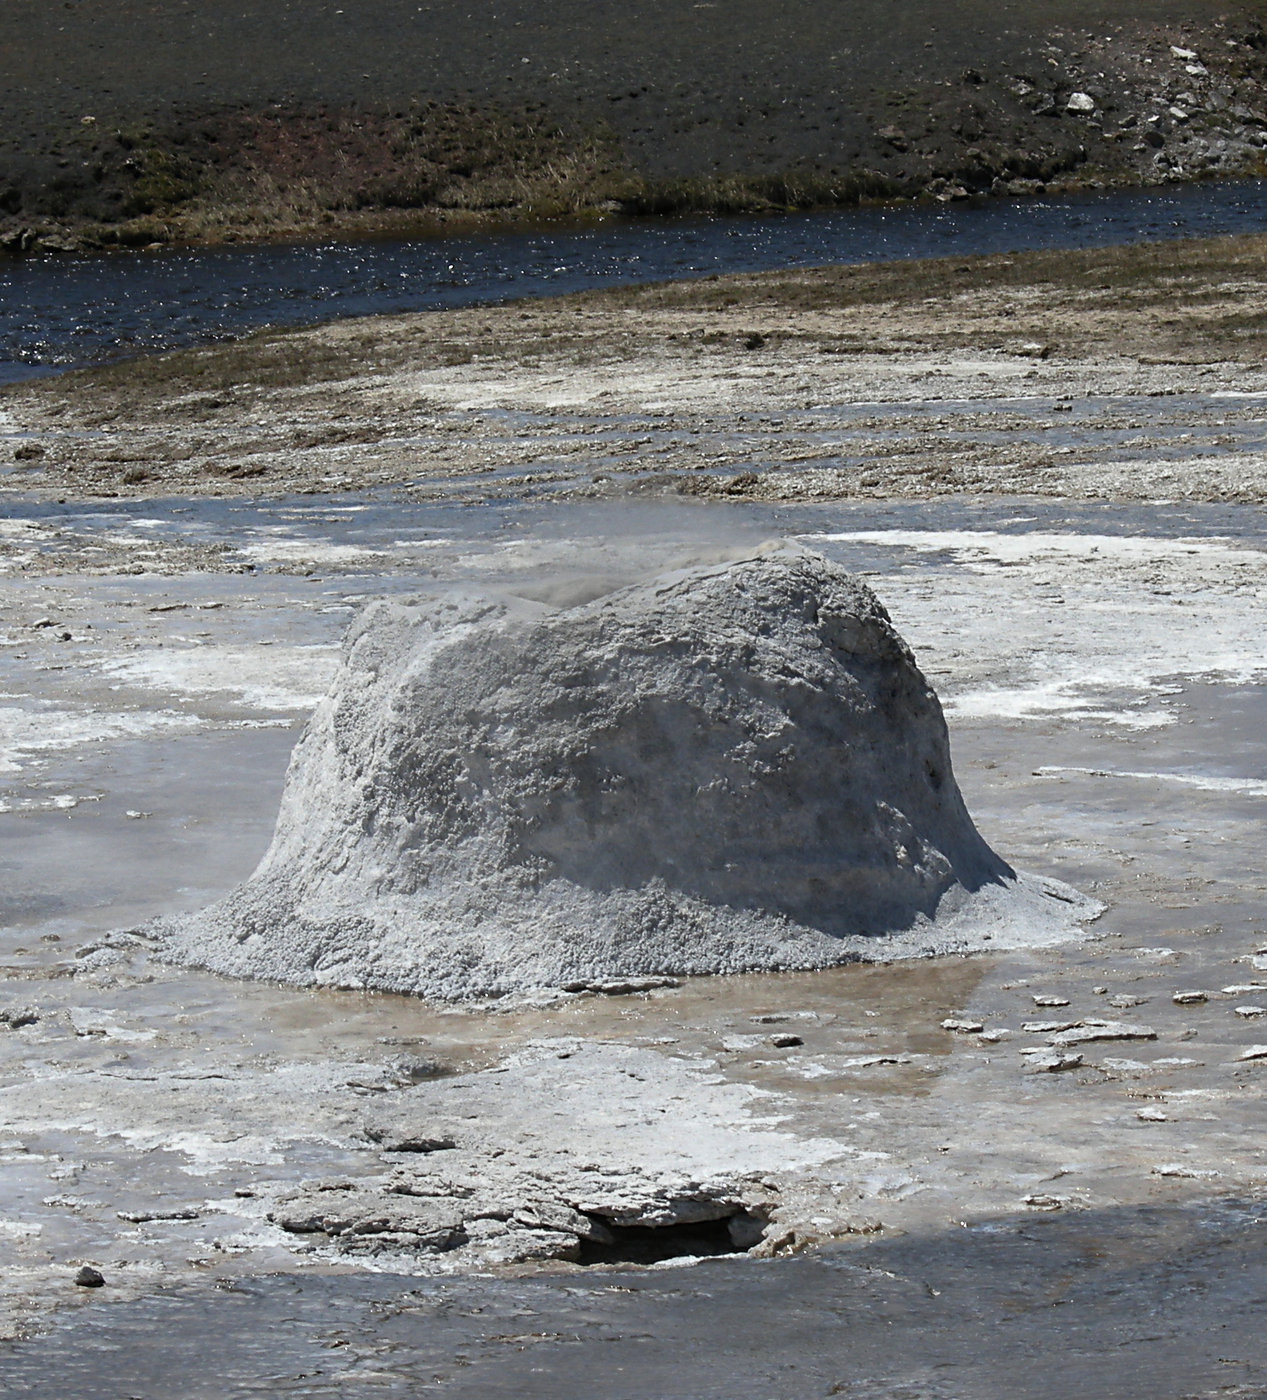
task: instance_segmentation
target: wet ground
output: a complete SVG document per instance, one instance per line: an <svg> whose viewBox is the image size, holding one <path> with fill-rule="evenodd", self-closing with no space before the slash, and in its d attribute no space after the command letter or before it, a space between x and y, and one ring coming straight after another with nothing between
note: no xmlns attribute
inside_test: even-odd
<svg viewBox="0 0 1267 1400"><path fill-rule="evenodd" d="M976 1400L1103 1400L1107 1396L1251 1397L1267 1385L1259 1329L1264 1276L1264 1217L1258 1204L1226 1200L1140 1210L1005 1219L855 1248L832 1248L817 1257L753 1265L715 1261L670 1273L610 1274L589 1278L411 1283L371 1276L352 1279L272 1277L219 1289L185 1289L61 1321L41 1347L21 1350L6 1368L10 1394L96 1400L119 1395L213 1397L266 1394L352 1399L432 1393L466 1397L583 1395L635 1400L664 1396L709 1400L844 1396L931 1400L969 1395ZM127 1356L126 1380L107 1356Z"/></svg>
<svg viewBox="0 0 1267 1400"><path fill-rule="evenodd" d="M515 501L458 507L382 496L81 504L12 499L0 591L0 947L11 1028L0 1031L6 1187L0 1246L11 1330L0 1368L12 1393L90 1396L401 1394L635 1396L1173 1396L1259 1393L1264 1099L1254 1046L1267 1039L1267 930L1260 832L1267 791L1261 626L1267 564L1261 508L1226 504L1075 504L1019 498L816 505ZM447 1010L388 996L276 989L155 966L142 944L104 945L99 935L208 900L247 874L267 842L290 746L333 664L340 630L365 597L471 584L519 589L573 575L631 578L686 557L780 536L821 548L867 575L945 701L960 785L986 838L1016 866L1071 881L1109 905L1085 940L1050 950L808 975L703 980L632 996L577 996L535 1007ZM389 1178L417 1192L492 1190L514 1204L567 1189L581 1175L603 1194L730 1189L768 1213L767 1254L630 1273L566 1261L498 1264L493 1239L441 1254L397 1245L367 1255L278 1223L300 1183L337 1182L354 1196ZM1079 1041L1068 1069L1036 1073L1030 1051L1095 1018L1127 1025L1133 1038ZM453 1146L428 1154L392 1152L390 1135L423 1130ZM100 1290L71 1282L84 1263L106 1276Z"/></svg>

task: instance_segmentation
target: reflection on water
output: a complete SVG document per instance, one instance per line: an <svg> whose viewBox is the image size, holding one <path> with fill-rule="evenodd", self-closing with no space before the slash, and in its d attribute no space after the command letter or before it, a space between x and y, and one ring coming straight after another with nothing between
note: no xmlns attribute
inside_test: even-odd
<svg viewBox="0 0 1267 1400"><path fill-rule="evenodd" d="M1016 201L992 200L942 206L904 205L763 218L718 218L672 221L616 221L592 227L412 242L258 247L104 256L78 260L52 256L0 264L0 382L52 368L215 339L267 325L296 325L358 315L460 306L569 292L603 285L825 263L874 261L1043 248L1103 246L1130 242L1259 231L1267 227L1267 181L1248 181Z"/></svg>

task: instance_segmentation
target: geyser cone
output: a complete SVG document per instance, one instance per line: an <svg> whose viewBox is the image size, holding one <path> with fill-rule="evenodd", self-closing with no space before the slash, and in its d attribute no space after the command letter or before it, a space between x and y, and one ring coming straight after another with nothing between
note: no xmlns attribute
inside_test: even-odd
<svg viewBox="0 0 1267 1400"><path fill-rule="evenodd" d="M557 609L521 598L447 597L412 606L377 603L349 631L340 672L294 754L272 846L250 881L207 912L161 926L170 956L226 972L296 983L377 987L455 999L634 974L727 972L814 967L847 960L1061 938L1092 906L1068 888L1019 879L976 832L953 779L945 725L937 699L874 595L858 580L817 555L783 550L720 566L672 573L578 606Z"/></svg>

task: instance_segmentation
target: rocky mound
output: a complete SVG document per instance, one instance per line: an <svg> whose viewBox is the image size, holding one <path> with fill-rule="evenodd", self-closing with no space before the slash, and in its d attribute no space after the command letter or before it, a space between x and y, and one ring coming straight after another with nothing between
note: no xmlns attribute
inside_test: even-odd
<svg viewBox="0 0 1267 1400"><path fill-rule="evenodd" d="M305 984L382 988L456 1000L626 976L811 968L843 961L1061 938L1091 905L1068 888L1019 879L976 832L954 781L941 706L872 592L822 557L783 550L725 565L680 571L568 608L520 598L450 596L410 606L377 603L350 630L339 676L295 751L271 848L251 879L217 906L159 927L169 957L231 974Z"/></svg>

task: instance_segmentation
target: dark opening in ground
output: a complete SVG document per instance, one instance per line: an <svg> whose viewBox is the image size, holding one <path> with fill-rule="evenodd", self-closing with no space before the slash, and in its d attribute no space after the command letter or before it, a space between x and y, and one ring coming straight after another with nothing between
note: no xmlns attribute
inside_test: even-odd
<svg viewBox="0 0 1267 1400"><path fill-rule="evenodd" d="M613 1238L607 1243L582 1239L579 1262L584 1265L605 1264L626 1264L647 1265L670 1259L695 1256L733 1255L744 1252L745 1247L737 1244L731 1230L731 1219L726 1219L658 1227L607 1225Z"/></svg>

